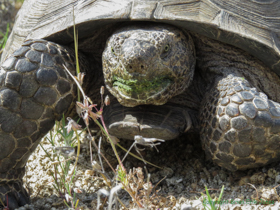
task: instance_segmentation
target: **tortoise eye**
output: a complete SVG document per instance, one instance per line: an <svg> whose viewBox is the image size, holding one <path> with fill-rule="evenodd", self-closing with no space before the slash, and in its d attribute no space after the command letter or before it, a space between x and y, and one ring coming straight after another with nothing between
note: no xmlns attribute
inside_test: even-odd
<svg viewBox="0 0 280 210"><path fill-rule="evenodd" d="M115 51L113 47L111 47L111 51L114 55L115 53Z"/></svg>
<svg viewBox="0 0 280 210"><path fill-rule="evenodd" d="M164 47L164 52L168 52L170 48L168 44Z"/></svg>
<svg viewBox="0 0 280 210"><path fill-rule="evenodd" d="M161 55L162 60L163 59L165 58L170 54L168 53L170 50L170 45L169 44L165 45L165 46Z"/></svg>

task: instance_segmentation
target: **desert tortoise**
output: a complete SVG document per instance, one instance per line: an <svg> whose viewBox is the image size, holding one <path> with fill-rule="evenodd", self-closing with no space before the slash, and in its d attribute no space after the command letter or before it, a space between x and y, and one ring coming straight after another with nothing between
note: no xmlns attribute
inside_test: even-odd
<svg viewBox="0 0 280 210"><path fill-rule="evenodd" d="M136 135L170 140L187 131L200 132L202 146L209 157L220 166L233 171L261 166L280 159L279 145L280 141L280 65L279 16L280 2L271 0L267 1L199 0L164 0L160 1L136 0L97 0L81 1L28 0L24 3L2 56L2 65L0 75L0 128L0 198L5 201L4 195L8 194L10 210L29 202L29 198L21 183L27 159L37 146L43 136L52 128L54 121L60 119L63 113L67 114L74 106L76 94L76 86L64 69L63 63L75 74L75 60L73 54L73 10L79 37L79 46L81 61L87 74L85 84L87 94L95 100L98 96L99 87L104 83L111 94L112 103L104 112L110 133L120 138L132 139Z"/></svg>

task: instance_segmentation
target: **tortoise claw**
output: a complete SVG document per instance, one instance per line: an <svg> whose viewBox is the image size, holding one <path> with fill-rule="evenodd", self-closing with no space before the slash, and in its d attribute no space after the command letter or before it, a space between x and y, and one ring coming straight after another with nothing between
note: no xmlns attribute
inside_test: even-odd
<svg viewBox="0 0 280 210"><path fill-rule="evenodd" d="M21 206L23 206L26 204L30 203L30 199L28 194L26 190L24 188L21 183L17 183L13 182L14 183L9 182L11 183L0 183L0 198L2 202L1 201L0 206L3 206L3 203L9 210L13 210Z"/></svg>

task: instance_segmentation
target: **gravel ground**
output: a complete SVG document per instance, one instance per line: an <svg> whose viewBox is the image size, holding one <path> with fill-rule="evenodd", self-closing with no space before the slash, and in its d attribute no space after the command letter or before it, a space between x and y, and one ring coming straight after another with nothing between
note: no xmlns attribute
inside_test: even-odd
<svg viewBox="0 0 280 210"><path fill-rule="evenodd" d="M218 197L222 186L225 186L222 202L222 209L279 209L279 196L280 170L280 165L276 164L265 167L252 170L234 172L230 172L221 168L206 160L204 154L196 140L199 137L194 134L188 134L176 140L166 142L161 145L157 146L159 153L153 148L147 148L141 153L145 160L163 168L160 169L143 163L130 156L123 162L127 170L138 167L145 167L150 175L150 179L153 185L157 185L156 190L160 190L158 194L162 199L173 200L170 198L176 198L176 202L175 206L169 205L169 209L203 209L201 192L204 192L205 184L209 190L212 198ZM27 171L24 178L26 187L29 191L32 198L32 204L19 210L28 209L49 209L53 210L58 209L68 209L63 202L63 199L58 196L53 186L54 182L50 172L53 171L53 165L50 159L42 149L38 147L29 160L27 166ZM97 201L97 191L101 188L109 190L99 174L90 170L89 142L85 137L81 147L81 152L78 165L78 171L74 180L74 188L78 194L80 201L81 209L96 209ZM110 145L106 142L102 142L101 151L115 168L117 163ZM126 191L120 190L119 197L128 207L130 199ZM45 138L41 143L47 151L51 152L53 148ZM112 177L109 166L103 161L106 173ZM131 141L120 141L125 148L129 148ZM93 156L94 160L98 161L97 153L93 148ZM118 148L119 155L123 157L125 153ZM137 154L137 152L133 150L133 154ZM130 205L129 209L134 208Z"/></svg>
<svg viewBox="0 0 280 210"><path fill-rule="evenodd" d="M241 209L249 209L253 210L262 209L279 209L279 197L280 189L278 186L280 182L280 167L279 163L252 170L234 172L230 172L214 165L211 161L206 160L198 140L198 136L194 134L187 134L176 140L166 142L157 147L159 152L153 148L147 148L141 153L145 160L161 167L161 169L145 164L130 156L123 162L127 170L140 167L144 169L145 180L148 172L150 175L150 180L158 191L157 198L162 202L166 202L166 209L180 209L184 210L199 209L203 209L202 202L206 202L201 195L204 191L205 184L210 192L212 198L218 197L221 189L225 185L221 208L238 210ZM57 210L68 209L64 203L62 196L58 194L54 187L54 180L51 175L54 170L54 164L41 147L38 147L29 159L26 169L26 174L24 178L25 186L28 190L31 196L32 200L31 204L24 207L19 208L19 210ZM97 201L97 193L99 189L109 190L109 188L100 174L92 171L90 161L89 142L85 136L81 145L81 153L79 157L78 168L76 175L73 181L74 185L74 189L77 193L80 209L96 209ZM0 30L5 31L8 22L12 21L18 7L14 1L8 0L0 0ZM110 146L107 142L103 141L101 150L112 165L116 167L117 161ZM118 196L129 209L133 209L130 197L124 190L119 190ZM50 153L53 158L57 159L57 155L53 153L53 146L44 138L42 141L43 148ZM103 160L105 170L111 178L114 176L107 164ZM120 141L125 148L129 148L132 142L130 141ZM94 160L98 161L97 151L93 150L93 156ZM124 152L118 149L120 156L124 157ZM74 160L70 167L70 172L73 171ZM157 199L149 196L153 202ZM105 196L100 199L105 202ZM121 207L113 207L116 209L121 209ZM133 154L138 154L134 149ZM172 202L176 199L176 203Z"/></svg>

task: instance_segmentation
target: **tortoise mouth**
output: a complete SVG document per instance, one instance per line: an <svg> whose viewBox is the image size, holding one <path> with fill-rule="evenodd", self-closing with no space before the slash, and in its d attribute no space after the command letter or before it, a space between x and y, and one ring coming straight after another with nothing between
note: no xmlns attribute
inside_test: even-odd
<svg viewBox="0 0 280 210"><path fill-rule="evenodd" d="M127 79L127 80L117 76L114 76L112 80L113 88L117 90L122 97L126 97L143 100L159 95L165 91L172 83L173 80L171 78L164 76L158 77L152 80L148 80L146 79L142 80L132 79Z"/></svg>

